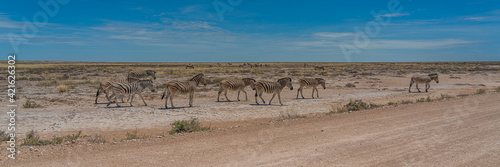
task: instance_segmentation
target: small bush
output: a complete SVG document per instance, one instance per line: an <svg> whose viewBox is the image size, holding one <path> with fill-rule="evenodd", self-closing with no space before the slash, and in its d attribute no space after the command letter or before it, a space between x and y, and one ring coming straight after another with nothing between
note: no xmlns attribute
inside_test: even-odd
<svg viewBox="0 0 500 167"><path fill-rule="evenodd" d="M131 132L132 133L127 132L126 135L126 140L139 139L138 131L137 129Z"/></svg>
<svg viewBox="0 0 500 167"><path fill-rule="evenodd" d="M454 97L447 94L440 94L440 100L451 98L452 98Z"/></svg>
<svg viewBox="0 0 500 167"><path fill-rule="evenodd" d="M393 102L388 102L387 106L388 105L390 106L393 105L397 105L397 103Z"/></svg>
<svg viewBox="0 0 500 167"><path fill-rule="evenodd" d="M106 139L100 134L96 134L93 136L87 136L87 140L88 142L97 143L103 144L106 143Z"/></svg>
<svg viewBox="0 0 500 167"><path fill-rule="evenodd" d="M71 141L75 140L79 138L82 132L83 131L80 131L76 134L68 135L63 138L67 141Z"/></svg>
<svg viewBox="0 0 500 167"><path fill-rule="evenodd" d="M380 105L370 103L370 108L378 108L379 106Z"/></svg>
<svg viewBox="0 0 500 167"><path fill-rule="evenodd" d="M23 143L19 146L35 146L50 145L54 142L50 140L41 140L39 136L39 134L38 136L34 130L30 130L26 135L26 138L25 138Z"/></svg>
<svg viewBox="0 0 500 167"><path fill-rule="evenodd" d="M0 141L8 141L10 138L8 133L4 133L6 132L2 130L0 130Z"/></svg>
<svg viewBox="0 0 500 167"><path fill-rule="evenodd" d="M59 85L57 88L59 92L66 92L71 89L74 89L74 87L65 85Z"/></svg>
<svg viewBox="0 0 500 167"><path fill-rule="evenodd" d="M355 101L350 101L349 103L338 109L337 108L337 112L341 113L349 111L357 111L367 109L371 108L369 107L371 106L361 100L353 100Z"/></svg>
<svg viewBox="0 0 500 167"><path fill-rule="evenodd" d="M497 86L496 92L500 92L500 85L498 88Z"/></svg>
<svg viewBox="0 0 500 167"><path fill-rule="evenodd" d="M188 133L192 132L209 130L209 127L205 127L201 126L199 122L198 123L197 118L194 118L190 120L175 121L175 122L170 125L172 125L172 129L170 132L171 136L172 134L181 133Z"/></svg>
<svg viewBox="0 0 500 167"><path fill-rule="evenodd" d="M426 102L432 102L433 100L428 96L425 101Z"/></svg>
<svg viewBox="0 0 500 167"><path fill-rule="evenodd" d="M65 140L64 139L63 137L58 137L54 136L52 140L52 142L54 145L57 144L63 144L61 143Z"/></svg>
<svg viewBox="0 0 500 167"><path fill-rule="evenodd" d="M479 89L477 90L476 90L475 94L482 94L486 93L486 90L484 89Z"/></svg>
<svg viewBox="0 0 500 167"><path fill-rule="evenodd" d="M355 85L351 83L348 83L344 86L349 88L356 87Z"/></svg>
<svg viewBox="0 0 500 167"><path fill-rule="evenodd" d="M24 108L35 108L39 106L38 104L37 104L33 101L27 100L23 105Z"/></svg>
<svg viewBox="0 0 500 167"><path fill-rule="evenodd" d="M421 99L417 99L416 102L417 103L421 103L425 102L425 98L419 98Z"/></svg>

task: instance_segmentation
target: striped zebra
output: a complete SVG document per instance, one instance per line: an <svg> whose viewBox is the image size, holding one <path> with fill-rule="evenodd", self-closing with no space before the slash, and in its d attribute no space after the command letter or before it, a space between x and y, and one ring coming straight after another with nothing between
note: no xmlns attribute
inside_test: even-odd
<svg viewBox="0 0 500 167"><path fill-rule="evenodd" d="M312 98L314 98L314 92L316 89L318 99L319 97L317 86L320 85L325 89L326 89L325 84L325 80L322 78L302 78L298 80L300 81L299 82L300 86L298 90L297 91L297 95L296 99L297 97L298 99L299 91L301 95L304 100L303 92L303 88L306 87L312 87L313 89L312 94Z"/></svg>
<svg viewBox="0 0 500 167"><path fill-rule="evenodd" d="M264 81L260 81L256 82L254 86L254 90L256 90L255 97L256 104L259 104L257 98L257 96L259 96L265 105L265 102L263 98L262 99L262 95L264 92L269 93L273 93L273 95L269 102L269 106L277 93L278 97L278 98L281 105L283 105L281 101L280 94L280 93L285 86L289 87L291 91L293 88L291 81L292 83L292 79L288 77L284 78L280 78L277 82Z"/></svg>
<svg viewBox="0 0 500 167"><path fill-rule="evenodd" d="M188 64L190 65L186 65L185 68L185 69L189 69L188 68L194 69L194 65Z"/></svg>
<svg viewBox="0 0 500 167"><path fill-rule="evenodd" d="M147 104L144 99L142 95L142 91L147 88L151 90L153 92L155 92L154 86L152 80L140 80L134 83L124 83L116 82L110 85L111 90L115 97L115 102L118 108L119 107L121 106L117 103L117 98L119 97L123 98L123 96L128 95L129 95L130 101L130 106L134 106L133 105L132 103L135 95L138 94L141 98L145 106L147 106ZM110 99L107 105L108 106L112 103Z"/></svg>
<svg viewBox="0 0 500 167"><path fill-rule="evenodd" d="M145 71L131 71L128 73L128 77L126 78L132 78L141 80L142 79L147 79L149 75L150 76L154 78L152 79L156 79L156 75L155 77L156 71L151 70L147 70Z"/></svg>
<svg viewBox="0 0 500 167"><path fill-rule="evenodd" d="M110 98L109 93L111 89L110 85L111 85L114 83L134 83L140 80L132 78L128 78L124 80L112 80L104 81L100 82L100 84L97 91L96 95L95 104L97 104L98 98L101 93L104 92L106 95L107 100L109 101L111 97ZM124 102L123 98L122 97L122 102ZM129 100L128 98L127 101Z"/></svg>
<svg viewBox="0 0 500 167"><path fill-rule="evenodd" d="M219 100L220 96L223 91L227 101L230 101L227 96L227 94L228 90L237 91L238 91L238 95L237 100L240 101L239 96L241 91L243 91L245 93L246 99L247 101L247 92L244 90L246 86L250 85L253 89L255 81L256 83L255 79L249 78L243 78L245 79L237 80L225 80L221 81L219 90L218 95L217 101L219 102Z"/></svg>
<svg viewBox="0 0 500 167"><path fill-rule="evenodd" d="M435 80L436 83L439 83L438 76L438 74L436 73L430 73L432 74L428 74L428 76L413 76L411 79L409 90L409 92L411 92L411 88L414 82L415 84L416 82L416 87L419 93L420 92L421 92L419 88L418 89L418 84L420 83L424 83L425 85L425 91L428 92L428 90L430 87L430 82L433 80Z"/></svg>
<svg viewBox="0 0 500 167"><path fill-rule="evenodd" d="M192 78L187 81L183 82L179 81L171 81L166 84L166 87L163 92L161 99L165 98L165 108L169 108L168 107L167 103L170 96L170 101L173 109L174 108L175 108L173 104L173 98L177 93L180 94L189 94L189 106L192 107L193 98L194 96L194 92L196 91L196 87L201 83L205 85L206 87L207 83L206 82L203 74L198 74Z"/></svg>

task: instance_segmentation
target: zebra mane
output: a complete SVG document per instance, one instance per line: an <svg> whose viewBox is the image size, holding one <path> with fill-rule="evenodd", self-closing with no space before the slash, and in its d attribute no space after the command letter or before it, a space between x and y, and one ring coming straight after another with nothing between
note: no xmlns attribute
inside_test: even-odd
<svg viewBox="0 0 500 167"><path fill-rule="evenodd" d="M315 80L319 81L317 82L324 81L324 79L322 78L315 78Z"/></svg>
<svg viewBox="0 0 500 167"><path fill-rule="evenodd" d="M243 78L242 80L246 81L244 80L250 80L256 82L256 80L252 78Z"/></svg>
<svg viewBox="0 0 500 167"><path fill-rule="evenodd" d="M147 75L148 74L152 74L157 72L156 71L150 70L146 70Z"/></svg>
<svg viewBox="0 0 500 167"><path fill-rule="evenodd" d="M283 78L282 78L277 81L283 86L285 85L286 81L291 82L292 81L291 78L287 77Z"/></svg>

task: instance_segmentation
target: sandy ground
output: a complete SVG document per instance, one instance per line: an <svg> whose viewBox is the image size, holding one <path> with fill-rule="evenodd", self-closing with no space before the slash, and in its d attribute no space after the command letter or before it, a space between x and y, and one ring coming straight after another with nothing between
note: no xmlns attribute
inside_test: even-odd
<svg viewBox="0 0 500 167"><path fill-rule="evenodd" d="M113 144L78 146L55 146L38 148L43 151L34 152L24 149L18 161L8 161L6 166L201 166L497 166L500 162L500 111L500 94L489 94L429 103L423 103L326 116L318 118L310 118L269 123L261 125L235 128L225 131L204 132L147 139Z"/></svg>
<svg viewBox="0 0 500 167"><path fill-rule="evenodd" d="M465 94L473 94L478 89L486 89L491 92L500 85L500 74L492 72L488 74L441 74L439 83L432 82L430 91L426 93L408 93L409 79L412 75L400 76L368 76L364 77L340 76L333 78L327 78L327 89L319 89L320 98L311 99L311 88L304 88L305 99L296 99L298 86L297 82L298 78L294 78L295 90L284 89L281 95L284 106L280 106L277 97L273 101L272 105L255 105L254 91L247 86L248 98L245 102L244 92L240 96L241 101L236 101L236 92L229 92L228 96L233 102L216 102L217 96L217 84L198 87L202 91L195 93L194 107L188 108L188 99L186 95L177 96L173 99L177 109L164 109L164 100L160 100L162 88L154 93L148 91L143 93L148 106L144 106L139 97L135 97L133 107L129 107L127 103L123 103L121 108L116 108L114 104L106 108L106 100L103 94L99 99L99 104L94 104L96 87L85 85L80 85L66 93L59 93L55 87L48 87L32 86L36 83L25 83L22 88L23 98L18 103L22 104L28 98L43 106L39 108L19 108L17 118L19 125L16 132L22 137L30 130L35 130L43 137L51 137L55 135L68 134L81 130L86 134L101 133L115 131L159 129L170 129L170 124L176 120L184 120L192 118L197 118L206 124L216 124L220 122L235 122L255 119L270 118L277 118L290 115L302 115L324 113L334 110L352 100L361 99L366 102L381 105L385 105L390 102L397 103L406 100L414 101L419 98L437 98L442 94L453 96ZM355 83L356 88L344 88L346 83ZM168 82L166 78L154 80L157 84ZM264 94L264 99L268 102L272 94ZM7 120L8 115L2 113L0 120ZM7 122L0 122L0 127L7 127ZM2 101L2 107L6 106L6 101ZM221 95L221 101L226 99ZM415 86L412 91L416 92Z"/></svg>

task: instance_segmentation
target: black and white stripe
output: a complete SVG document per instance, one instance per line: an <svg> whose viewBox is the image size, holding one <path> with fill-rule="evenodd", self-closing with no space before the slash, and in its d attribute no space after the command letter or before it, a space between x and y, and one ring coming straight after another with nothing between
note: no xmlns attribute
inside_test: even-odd
<svg viewBox="0 0 500 167"><path fill-rule="evenodd" d="M255 79L249 78L243 78L245 79L237 80L225 80L221 81L219 90L218 95L217 101L219 101L220 96L223 91L227 101L230 101L227 96L227 94L228 90L237 91L238 91L238 95L237 100L240 101L239 96L241 91L243 91L245 94L246 100L248 100L247 97L247 93L244 89L245 87L249 85L253 88L254 86L252 85L256 82Z"/></svg>
<svg viewBox="0 0 500 167"><path fill-rule="evenodd" d="M177 94L188 94L189 92L189 106L192 107L193 98L194 96L194 92L196 91L196 87L201 83L205 85L207 84L206 82L203 74L198 74L192 78L187 81L184 82L180 81L171 81L167 83L161 98L165 98L165 108L168 108L167 103L170 96L170 101L173 109L174 108L175 108L173 104L173 97Z"/></svg>
<svg viewBox="0 0 500 167"><path fill-rule="evenodd" d="M132 104L134 96L137 94L140 96L145 106L147 106L147 104L144 100L143 96L142 95L142 91L147 88L151 90L152 92L156 92L153 85L153 81L149 80L141 80L134 83L124 83L118 82L112 83L110 87L111 87L112 92L115 96L115 103L118 97L122 97L123 99L123 96L128 95L130 96L130 106L134 106ZM110 99L107 105L108 106L112 103ZM115 104L118 106L116 107L120 107L118 103Z"/></svg>
<svg viewBox="0 0 500 167"><path fill-rule="evenodd" d="M312 98L314 98L314 91L316 91L317 95L318 99L319 98L319 94L318 91L317 86L320 85L325 89L326 89L325 84L325 80L322 78L302 78L298 80L300 81L299 82L300 86L298 90L297 91L297 95L296 99L297 97L298 99L299 91L303 99L304 97L302 92L304 87L312 87L313 89L312 94Z"/></svg>
<svg viewBox="0 0 500 167"><path fill-rule="evenodd" d="M156 71L151 70L147 70L145 71L131 71L128 73L128 77L126 78L142 79L146 79L150 76L154 78L152 79L156 79L156 75L155 77Z"/></svg>
<svg viewBox="0 0 500 167"><path fill-rule="evenodd" d="M265 105L265 102L263 98L262 99L262 95L264 92L268 93L272 93L273 95L270 101L269 100L269 104L270 106L271 102L277 93L279 100L280 104L283 105L281 101L280 94L280 93L285 86L289 87L291 91L292 90L293 90L292 82L291 78L287 77L286 78L282 78L280 79L276 82L264 81L260 81L256 82L254 86L254 90L256 90L255 97L256 104L259 104L257 100L257 96L259 96Z"/></svg>
<svg viewBox="0 0 500 167"><path fill-rule="evenodd" d="M111 99L109 98L114 98L109 96L109 92L110 92L111 88L110 86L114 83L134 83L140 80L132 78L128 78L124 80L110 80L101 82L98 88L96 95L95 103L97 104L98 98L101 93L103 92L107 95L105 95L108 101ZM123 100L123 96L122 98L122 102L124 102ZM130 98L130 96L128 100L127 98L127 102Z"/></svg>

